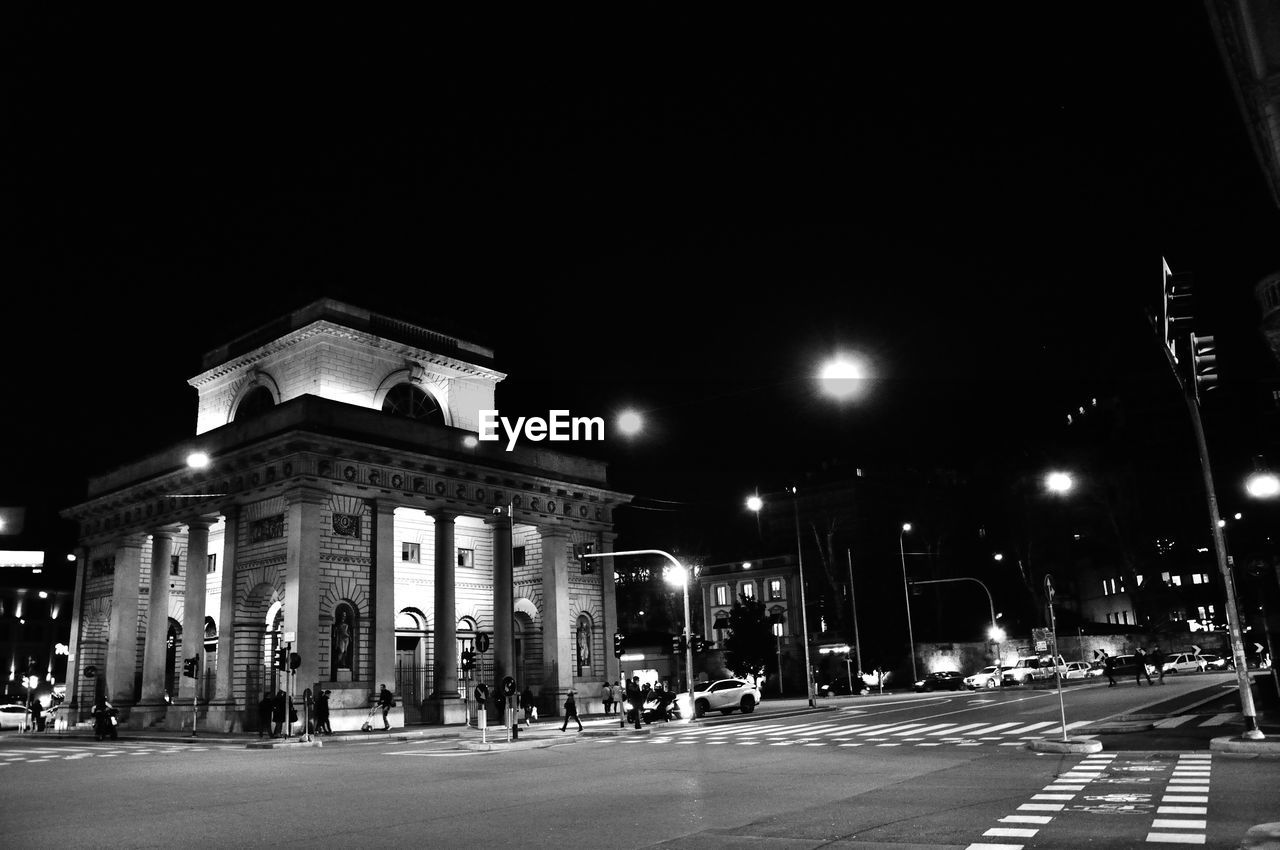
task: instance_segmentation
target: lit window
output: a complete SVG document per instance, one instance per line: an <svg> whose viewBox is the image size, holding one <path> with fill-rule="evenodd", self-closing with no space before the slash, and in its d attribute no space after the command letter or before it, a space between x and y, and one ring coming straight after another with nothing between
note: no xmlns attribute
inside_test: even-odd
<svg viewBox="0 0 1280 850"><path fill-rule="evenodd" d="M1181 586L1182 582L1182 577L1179 575L1172 575L1172 582L1173 586Z"/></svg>
<svg viewBox="0 0 1280 850"><path fill-rule="evenodd" d="M755 588L753 582L745 582L740 585L740 595L746 599L750 600L755 598Z"/></svg>
<svg viewBox="0 0 1280 850"><path fill-rule="evenodd" d="M457 566L464 568L474 568L474 549L466 548L459 548L457 551Z"/></svg>
<svg viewBox="0 0 1280 850"><path fill-rule="evenodd" d="M420 543L402 542L402 562L411 563L420 563Z"/></svg>
<svg viewBox="0 0 1280 850"><path fill-rule="evenodd" d="M1102 583L1104 596L1109 595L1109 590L1108 583L1105 579Z"/></svg>
<svg viewBox="0 0 1280 850"><path fill-rule="evenodd" d="M1143 587L1144 576L1140 574L1136 576L1136 583L1138 587Z"/></svg>
<svg viewBox="0 0 1280 850"><path fill-rule="evenodd" d="M729 604L728 593L728 589L727 585L716 585L713 590L714 594L714 604L722 606Z"/></svg>
<svg viewBox="0 0 1280 850"><path fill-rule="evenodd" d="M1169 572L1161 572L1161 577L1163 582L1167 587L1171 582L1171 577Z"/></svg>
<svg viewBox="0 0 1280 850"><path fill-rule="evenodd" d="M768 580L768 599L775 600L783 599L783 581L779 578L773 578Z"/></svg>
<svg viewBox="0 0 1280 850"><path fill-rule="evenodd" d="M1202 574L1192 574L1191 578L1194 585L1198 585L1202 583Z"/></svg>

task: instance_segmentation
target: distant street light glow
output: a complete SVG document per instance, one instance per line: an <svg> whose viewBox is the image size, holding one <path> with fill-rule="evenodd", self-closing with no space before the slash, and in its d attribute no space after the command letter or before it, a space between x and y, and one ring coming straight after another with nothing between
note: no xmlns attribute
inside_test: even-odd
<svg viewBox="0 0 1280 850"><path fill-rule="evenodd" d="M751 496L746 500L746 505L751 511L759 512L763 506L763 500L758 496Z"/></svg>
<svg viewBox="0 0 1280 850"><path fill-rule="evenodd" d="M1002 553L995 553L993 556L993 560L998 561L996 562L1002 561L1004 557Z"/></svg>
<svg viewBox="0 0 1280 850"><path fill-rule="evenodd" d="M819 375L823 391L827 394L839 400L843 400L856 397L864 393L868 375L864 364L860 361L841 355L824 364Z"/></svg>
<svg viewBox="0 0 1280 850"><path fill-rule="evenodd" d="M467 436L463 438L463 444L465 448L472 449L478 446L479 442L478 436L469 433Z"/></svg>
<svg viewBox="0 0 1280 850"><path fill-rule="evenodd" d="M207 453L201 451L197 451L189 454L186 459L186 463L189 468L196 469L203 469L208 467L210 463L210 459Z"/></svg>
<svg viewBox="0 0 1280 850"><path fill-rule="evenodd" d="M1274 498L1280 495L1280 476L1269 472L1259 472L1251 475L1246 484L1246 489L1249 495L1254 498Z"/></svg>
<svg viewBox="0 0 1280 850"><path fill-rule="evenodd" d="M1047 474L1045 481L1045 485L1051 492L1064 493L1072 489L1074 485L1073 480L1069 474L1062 472L1055 471Z"/></svg>
<svg viewBox="0 0 1280 850"><path fill-rule="evenodd" d="M634 410L626 410L619 415L617 422L618 428L623 435L628 436L633 436L639 433L643 428L643 418L640 413Z"/></svg>

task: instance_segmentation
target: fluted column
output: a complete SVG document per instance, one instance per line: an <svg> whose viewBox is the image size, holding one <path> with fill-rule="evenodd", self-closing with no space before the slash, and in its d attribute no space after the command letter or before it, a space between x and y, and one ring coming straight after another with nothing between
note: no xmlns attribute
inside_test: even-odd
<svg viewBox="0 0 1280 850"><path fill-rule="evenodd" d="M609 682L620 681L620 662L613 652L613 635L618 631L618 619L616 607L616 589L614 581L614 562L612 558L595 559L601 579L603 619L601 625L603 632L603 647L605 662L605 677ZM611 532L601 534L600 552L612 552L617 535Z"/></svg>
<svg viewBox="0 0 1280 850"><path fill-rule="evenodd" d="M543 652L544 663L542 699L546 703L549 691L553 692L551 705L558 709L563 694L572 688L574 671L572 654L574 642L573 624L569 622L570 613L567 571L570 538L568 530L541 527Z"/></svg>
<svg viewBox="0 0 1280 850"><path fill-rule="evenodd" d="M170 581L170 563L174 548L174 533L169 531L157 531L152 534L152 545L148 613L143 660L143 679L141 704L162 704L162 696L165 690L166 654Z"/></svg>
<svg viewBox="0 0 1280 850"><path fill-rule="evenodd" d="M455 578L456 570L455 522L456 513L440 510L429 513L435 519L434 540L434 577L435 593L434 654L435 658L433 690L433 699L456 699L458 695L458 674L456 628L457 619Z"/></svg>
<svg viewBox="0 0 1280 850"><path fill-rule="evenodd" d="M181 659L198 658L197 675L204 677L204 636L205 626L209 529L213 522L203 518L196 518L188 521L186 573L183 612L183 627ZM178 698L185 705L190 705L198 692L199 680L181 676Z"/></svg>
<svg viewBox="0 0 1280 850"><path fill-rule="evenodd" d="M374 687L384 683L395 693L397 689L395 675L395 621L396 617L394 587L394 578L396 558L394 548L394 504L383 499L372 504L374 514L373 543L373 573L371 629Z"/></svg>
<svg viewBox="0 0 1280 850"><path fill-rule="evenodd" d="M108 659L106 673L107 697L118 709L133 705L135 675L137 663L139 594L142 557L142 548L145 542L145 535L128 535L119 542L115 557L109 633Z"/></svg>
<svg viewBox="0 0 1280 850"><path fill-rule="evenodd" d="M492 530L494 575L493 582L494 652L494 670L493 683L499 686L505 676L514 676L513 617L514 612L512 542L512 519L504 510L503 515L494 515L485 520ZM517 683L518 687L523 687L525 683Z"/></svg>

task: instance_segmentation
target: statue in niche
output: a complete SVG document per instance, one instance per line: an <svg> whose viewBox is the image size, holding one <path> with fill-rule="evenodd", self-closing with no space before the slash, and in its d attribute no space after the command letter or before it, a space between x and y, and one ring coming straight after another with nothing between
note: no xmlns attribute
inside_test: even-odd
<svg viewBox="0 0 1280 850"><path fill-rule="evenodd" d="M577 665L579 669L579 675L586 675L590 667L590 652L589 629L585 623L580 622L577 631Z"/></svg>
<svg viewBox="0 0 1280 850"><path fill-rule="evenodd" d="M352 630L347 618L347 612L346 608L339 608L337 615L337 619L332 628L332 651L334 659L334 667L338 670L352 670Z"/></svg>

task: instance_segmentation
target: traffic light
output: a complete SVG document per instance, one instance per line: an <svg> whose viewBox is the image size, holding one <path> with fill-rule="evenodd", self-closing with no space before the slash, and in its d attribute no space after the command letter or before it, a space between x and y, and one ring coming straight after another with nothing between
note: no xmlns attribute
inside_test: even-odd
<svg viewBox="0 0 1280 850"><path fill-rule="evenodd" d="M461 653L461 671L470 671L474 669L474 654L472 650L464 649Z"/></svg>
<svg viewBox="0 0 1280 850"><path fill-rule="evenodd" d="M183 660L183 676L188 678L197 679L197 672L198 662L197 657L192 657Z"/></svg>
<svg viewBox="0 0 1280 850"><path fill-rule="evenodd" d="M591 542L576 544L573 546L574 557L579 560L581 574L592 574L594 571L594 566L593 559L582 557L585 555L593 554L595 544Z"/></svg>
<svg viewBox="0 0 1280 850"><path fill-rule="evenodd" d="M707 646L705 639L701 636L696 635L691 638L691 645L692 651L696 654L700 654L706 650Z"/></svg>
<svg viewBox="0 0 1280 850"><path fill-rule="evenodd" d="M284 647L280 647L276 649L274 666L278 669L283 670L288 670L288 650Z"/></svg>
<svg viewBox="0 0 1280 850"><path fill-rule="evenodd" d="M294 652L289 654L288 665L289 669L295 671L300 667L301 661L301 657L299 653Z"/></svg>
<svg viewBox="0 0 1280 850"><path fill-rule="evenodd" d="M622 633L616 631L613 637L615 657L619 658L623 655L626 636Z"/></svg>
<svg viewBox="0 0 1280 850"><path fill-rule="evenodd" d="M1192 334L1190 339L1193 359L1193 374L1197 394L1201 391L1207 391L1216 387L1218 380L1216 349L1214 336L1199 336Z"/></svg>
<svg viewBox="0 0 1280 850"><path fill-rule="evenodd" d="M672 643L672 650L673 654L679 654L684 652L688 646L685 636L682 634L678 634L671 637Z"/></svg>
<svg viewBox="0 0 1280 850"><path fill-rule="evenodd" d="M1176 360L1178 353L1176 349L1176 339L1188 333L1193 319L1192 304L1192 294L1193 276L1189 273L1173 274L1166 263L1163 268L1163 324L1164 342Z"/></svg>

